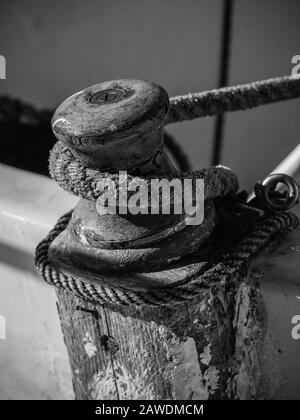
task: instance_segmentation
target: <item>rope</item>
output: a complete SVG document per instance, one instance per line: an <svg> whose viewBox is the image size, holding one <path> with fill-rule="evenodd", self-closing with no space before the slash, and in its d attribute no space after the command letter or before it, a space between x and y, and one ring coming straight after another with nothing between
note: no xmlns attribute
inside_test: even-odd
<svg viewBox="0 0 300 420"><path fill-rule="evenodd" d="M273 236L278 233L298 227L298 219L293 213L287 212L281 212L270 216L257 223L253 231L249 234L247 238L241 241L225 256L221 262L214 266L199 277L193 279L187 283L175 286L160 288L155 288L150 291L139 292L122 288L111 288L93 284L86 283L62 272L54 267L48 257L48 248L51 243L67 226L72 215L71 211L60 218L55 226L48 235L38 246L36 250L35 265L37 270L47 283L54 286L68 291L73 293L79 297L90 301L97 304L102 304L106 303L119 305L152 306L170 306L195 299L203 289L213 286L222 282L236 282L245 265L256 255L259 250L266 246Z"/></svg>
<svg viewBox="0 0 300 420"><path fill-rule="evenodd" d="M196 93L183 95L170 98L170 110L166 124L203 117L219 115L225 112L250 109L258 106L300 97L300 77L294 76L284 76L266 80L229 87Z"/></svg>
<svg viewBox="0 0 300 420"><path fill-rule="evenodd" d="M101 196L102 190L98 188L100 182L108 178L118 184L118 174L114 174L103 172L84 166L80 161L76 159L68 148L61 143L57 142L50 153L49 166L50 175L62 188L69 192L82 198L94 201ZM238 181L236 176L230 169L223 166L209 167L198 171L194 171L182 174L176 178L182 179L199 178L204 179L205 190L204 191L205 199L211 199L217 197L223 197L228 194L236 192L238 188ZM128 183L136 179L143 179L148 183L152 182L150 178L134 177L127 174Z"/></svg>

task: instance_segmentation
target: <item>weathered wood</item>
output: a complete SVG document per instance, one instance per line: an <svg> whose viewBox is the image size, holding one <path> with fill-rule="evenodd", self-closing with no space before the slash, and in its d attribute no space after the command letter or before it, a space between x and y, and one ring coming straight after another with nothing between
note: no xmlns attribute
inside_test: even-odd
<svg viewBox="0 0 300 420"><path fill-rule="evenodd" d="M173 309L135 311L131 309L123 309L96 307L80 300L65 292L58 292L61 322L73 370L75 392L78 399L206 399L210 395L221 396L226 386L226 362L229 352L230 322L228 325L227 303L207 293L203 294L201 303L191 305L182 305ZM115 344L113 355L105 345L105 337L110 337Z"/></svg>
<svg viewBox="0 0 300 420"><path fill-rule="evenodd" d="M58 291L60 319L70 359L76 398L93 400L112 399L187 399L270 399L279 385L279 376L276 356L266 327L267 317L265 306L257 281L248 273L237 288L222 284L210 290L205 290L194 302L173 307L156 309L95 306L64 291Z"/></svg>

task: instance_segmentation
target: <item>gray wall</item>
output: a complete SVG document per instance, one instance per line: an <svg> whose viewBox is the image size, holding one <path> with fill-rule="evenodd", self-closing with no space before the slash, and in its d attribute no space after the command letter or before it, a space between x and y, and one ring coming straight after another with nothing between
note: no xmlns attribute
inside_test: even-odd
<svg viewBox="0 0 300 420"><path fill-rule="evenodd" d="M222 6L222 0L151 0L88 0L84 2L77 0L43 2L35 0L2 0L0 19L0 53L7 58L7 80L0 80L0 91L18 96L40 106L52 107L74 92L97 82L122 77L141 78L159 83L172 95L213 88L217 86ZM291 73L291 57L300 53L300 5L298 0L236 0L234 20L230 83L234 84ZM223 157L223 163L229 165L239 174L242 186L250 187L256 179L263 176L298 143L300 123L297 113L299 99L286 103L273 105L248 112L228 115ZM172 126L169 130L175 134L190 156L194 166L198 168L210 163L214 119L204 119Z"/></svg>

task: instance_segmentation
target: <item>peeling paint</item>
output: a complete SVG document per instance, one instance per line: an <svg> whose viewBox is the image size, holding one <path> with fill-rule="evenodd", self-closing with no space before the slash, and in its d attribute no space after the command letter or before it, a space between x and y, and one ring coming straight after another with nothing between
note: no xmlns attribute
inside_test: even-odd
<svg viewBox="0 0 300 420"><path fill-rule="evenodd" d="M105 370L95 374L89 384L89 388L91 392L91 396L93 400L101 400L105 399L114 400L118 399L122 400L129 399L135 400L142 399L149 400L156 399L152 383L145 385L144 377L132 376L129 371L117 361L114 362L110 361ZM117 391L115 390L117 385Z"/></svg>
<svg viewBox="0 0 300 420"><path fill-rule="evenodd" d="M84 347L86 353L89 358L92 358L97 352L97 348L94 343L93 339L89 333L87 332L85 336L83 337Z"/></svg>
<svg viewBox="0 0 300 420"><path fill-rule="evenodd" d="M177 347L175 356L177 360L176 366L174 371L175 395L175 399L191 400L200 399L205 400L209 399L210 394L213 394L218 387L219 376L218 375L218 370L212 366L207 369L203 375L200 367L196 345L194 339L189 337L185 342L179 344ZM207 362L211 359L209 346L207 346L203 353L206 357L205 361Z"/></svg>
<svg viewBox="0 0 300 420"><path fill-rule="evenodd" d="M219 370L214 366L210 366L205 372L204 377L208 393L212 396L219 387Z"/></svg>
<svg viewBox="0 0 300 420"><path fill-rule="evenodd" d="M209 365L212 358L211 351L211 344L207 344L209 345L205 346L203 351L200 355L200 359L201 363L202 363L208 366Z"/></svg>

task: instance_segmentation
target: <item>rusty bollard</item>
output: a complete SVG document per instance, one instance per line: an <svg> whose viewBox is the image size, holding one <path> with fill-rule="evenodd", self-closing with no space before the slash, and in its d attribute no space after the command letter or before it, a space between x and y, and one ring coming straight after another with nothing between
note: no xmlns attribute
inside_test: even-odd
<svg viewBox="0 0 300 420"><path fill-rule="evenodd" d="M241 283L238 289L223 282L202 290L195 300L171 306L152 307L146 306L117 306L112 304L96 305L61 289L57 291L59 312L72 370L76 399L222 399L233 398L240 388L248 387L252 391L257 386L255 369L260 370L259 361L255 359L256 367L248 370L235 357L234 339L240 320L256 311L256 289ZM215 218L214 204L207 199L204 223L198 226L187 226L184 222L185 215L98 215L95 201L81 198L66 229L51 243L49 256L53 264L64 272L89 284L100 282L106 286L138 291L151 291L152 287L176 285L200 274L202 264L196 261L188 263L184 258L209 238L214 228ZM176 176L178 172L168 157L163 144L163 127L169 111L169 100L166 91L153 83L131 80L118 80L93 86L70 97L56 111L52 120L54 135L85 167L98 170L111 176L118 171L127 171L130 176L161 177ZM256 340L248 340L249 351L254 355L261 350ZM235 302L238 293L245 303L236 313ZM251 331L245 331L243 324L240 333L251 336ZM169 262L177 262L173 267Z"/></svg>

